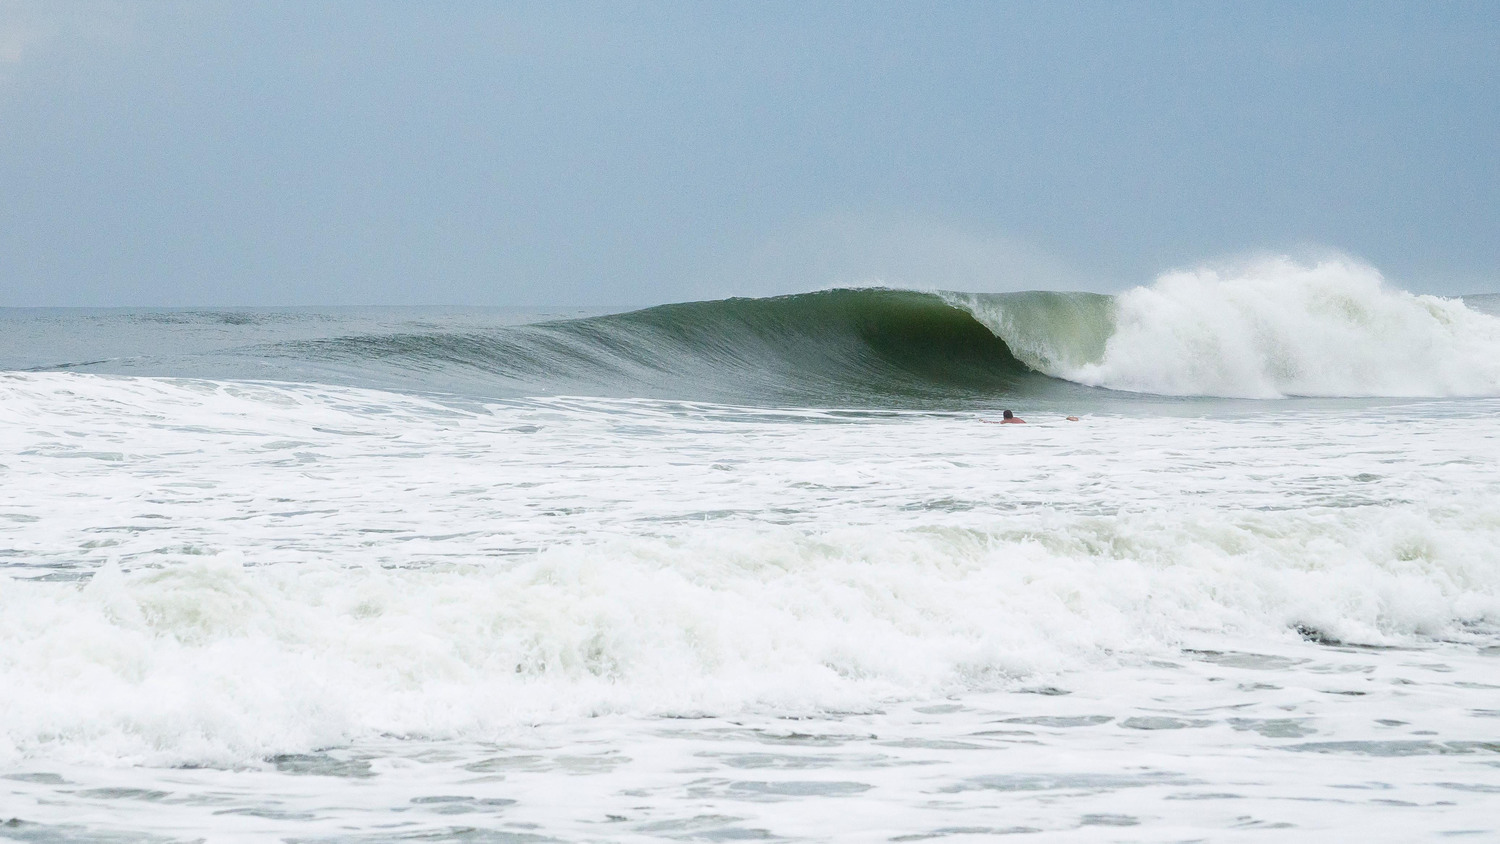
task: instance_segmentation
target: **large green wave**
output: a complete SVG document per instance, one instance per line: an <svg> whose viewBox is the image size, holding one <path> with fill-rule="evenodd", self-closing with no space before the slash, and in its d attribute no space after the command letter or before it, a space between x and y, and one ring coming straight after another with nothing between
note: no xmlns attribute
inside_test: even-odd
<svg viewBox="0 0 1500 844"><path fill-rule="evenodd" d="M1233 271L1207 269L1179 272L1116 295L1043 291L992 294L849 288L760 299L740 298L664 305L626 313L538 322L539 316L479 309L388 313L319 311L131 312L21 318L11 347L54 368L118 374L338 383L486 398L567 394L693 400L764 405L948 408L970 402L1016 401L1015 406L1085 409L1098 403L1222 399L1464 397L1500 397L1500 324L1492 298L1447 299L1391 289L1374 269L1342 261L1304 265L1281 258Z"/></svg>
<svg viewBox="0 0 1500 844"><path fill-rule="evenodd" d="M983 296L881 289L839 289L770 298L741 298L665 305L626 313L480 332L373 335L295 344L295 354L352 365L369 373L416 378L437 389L456 386L467 392L487 386L508 393L572 393L831 406L969 401L1054 390L1062 385L1046 375L1100 354L1109 329L1109 297L1090 294L1040 292Z"/></svg>

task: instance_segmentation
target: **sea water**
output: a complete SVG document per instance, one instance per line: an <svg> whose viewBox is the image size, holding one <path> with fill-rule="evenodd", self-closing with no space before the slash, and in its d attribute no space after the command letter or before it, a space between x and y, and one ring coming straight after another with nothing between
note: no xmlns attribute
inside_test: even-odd
<svg viewBox="0 0 1500 844"><path fill-rule="evenodd" d="M1456 301L1413 297L1338 268L1276 292L1286 272L1157 284L1134 298L1168 297L1154 334L1196 359L1148 354L1139 301L1034 295L1016 300L856 292L634 316L561 313L253 311L7 312L0 417L0 837L26 841L336 841L985 840L1001 834L1061 841L1415 840L1500 833L1500 395L1483 353L1499 320ZM1432 373L1388 365L1355 339L1422 329L1405 343ZM1256 297L1281 295L1292 322L1334 319L1331 350L1286 329ZM1048 359L1011 369L1046 343L1007 333L1005 306L1053 330ZM976 334L965 318L1006 340L999 359ZM1152 395L1081 386L1115 377ZM823 387L845 402L785 401ZM1029 424L992 424L1010 406Z"/></svg>

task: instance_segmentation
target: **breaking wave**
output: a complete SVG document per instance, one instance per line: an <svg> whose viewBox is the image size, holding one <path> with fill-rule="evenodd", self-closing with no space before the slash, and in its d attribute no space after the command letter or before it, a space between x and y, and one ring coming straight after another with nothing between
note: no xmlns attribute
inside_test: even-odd
<svg viewBox="0 0 1500 844"><path fill-rule="evenodd" d="M1391 290L1374 269L1340 261L1303 266L1283 259L1265 262L1234 272L1206 270L1168 274L1151 286L1122 293L1112 302L1114 326L1099 355L1083 361L1065 361L1041 370L1083 384L1158 394L1272 398L1286 396L1493 396L1500 392L1500 319L1469 309L1462 301Z"/></svg>
<svg viewBox="0 0 1500 844"><path fill-rule="evenodd" d="M627 313L484 332L373 335L294 343L278 351L299 358L342 362L408 377L467 378L524 392L558 392L824 405L922 402L1045 393L1076 385L1155 395L1238 397L1474 397L1500 395L1500 320L1449 299L1394 290L1371 268L1341 260L1304 266L1284 259L1264 262L1233 272L1206 269L1165 275L1152 284L1114 296L1044 291L998 294L933 293L886 289L841 289L762 299L734 299L668 305Z"/></svg>
<svg viewBox="0 0 1500 844"><path fill-rule="evenodd" d="M1500 318L1459 300L1412 294L1389 286L1375 269L1345 259L1306 265L1277 258L1231 270L1207 269L1169 273L1152 284L1115 295L1043 291L985 294L868 288L672 304L628 312L517 325L486 323L482 315L360 326L331 319L325 333L307 336L307 326L279 327L286 313L146 313L113 318L138 320L125 331L159 332L164 319L178 332L150 355L99 360L97 355L41 368L122 374L325 383L492 398L562 395L699 400L734 404L817 407L948 407L1021 398L1027 407L1053 398L1073 408L1127 394L1187 397L1484 397L1500 395ZM223 341L216 350L178 351L184 323Z"/></svg>

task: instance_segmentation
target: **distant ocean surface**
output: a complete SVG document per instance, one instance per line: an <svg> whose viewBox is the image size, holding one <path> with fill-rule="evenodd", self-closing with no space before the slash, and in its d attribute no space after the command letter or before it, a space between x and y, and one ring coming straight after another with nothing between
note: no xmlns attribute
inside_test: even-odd
<svg viewBox="0 0 1500 844"><path fill-rule="evenodd" d="M1268 262L1240 273L1182 272L1115 296L1059 292L996 294L859 289L669 305L644 310L362 309L0 309L0 839L27 841L982 841L1003 834L1044 841L1500 840L1500 298L1413 296L1357 264ZM1010 408L1028 424L990 425Z"/></svg>

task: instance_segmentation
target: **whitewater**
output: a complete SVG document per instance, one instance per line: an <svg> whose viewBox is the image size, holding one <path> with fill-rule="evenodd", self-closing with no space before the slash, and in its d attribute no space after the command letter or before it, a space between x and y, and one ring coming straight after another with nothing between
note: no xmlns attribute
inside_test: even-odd
<svg viewBox="0 0 1500 844"><path fill-rule="evenodd" d="M1006 834L1052 841L1415 840L1500 833L1500 321L1490 300L1410 295L1359 263L1275 261L1174 273L1121 295L853 290L675 305L628 313L392 310L6 311L0 322L0 838L27 841L970 841ZM990 425L1008 407L1029 424Z"/></svg>

